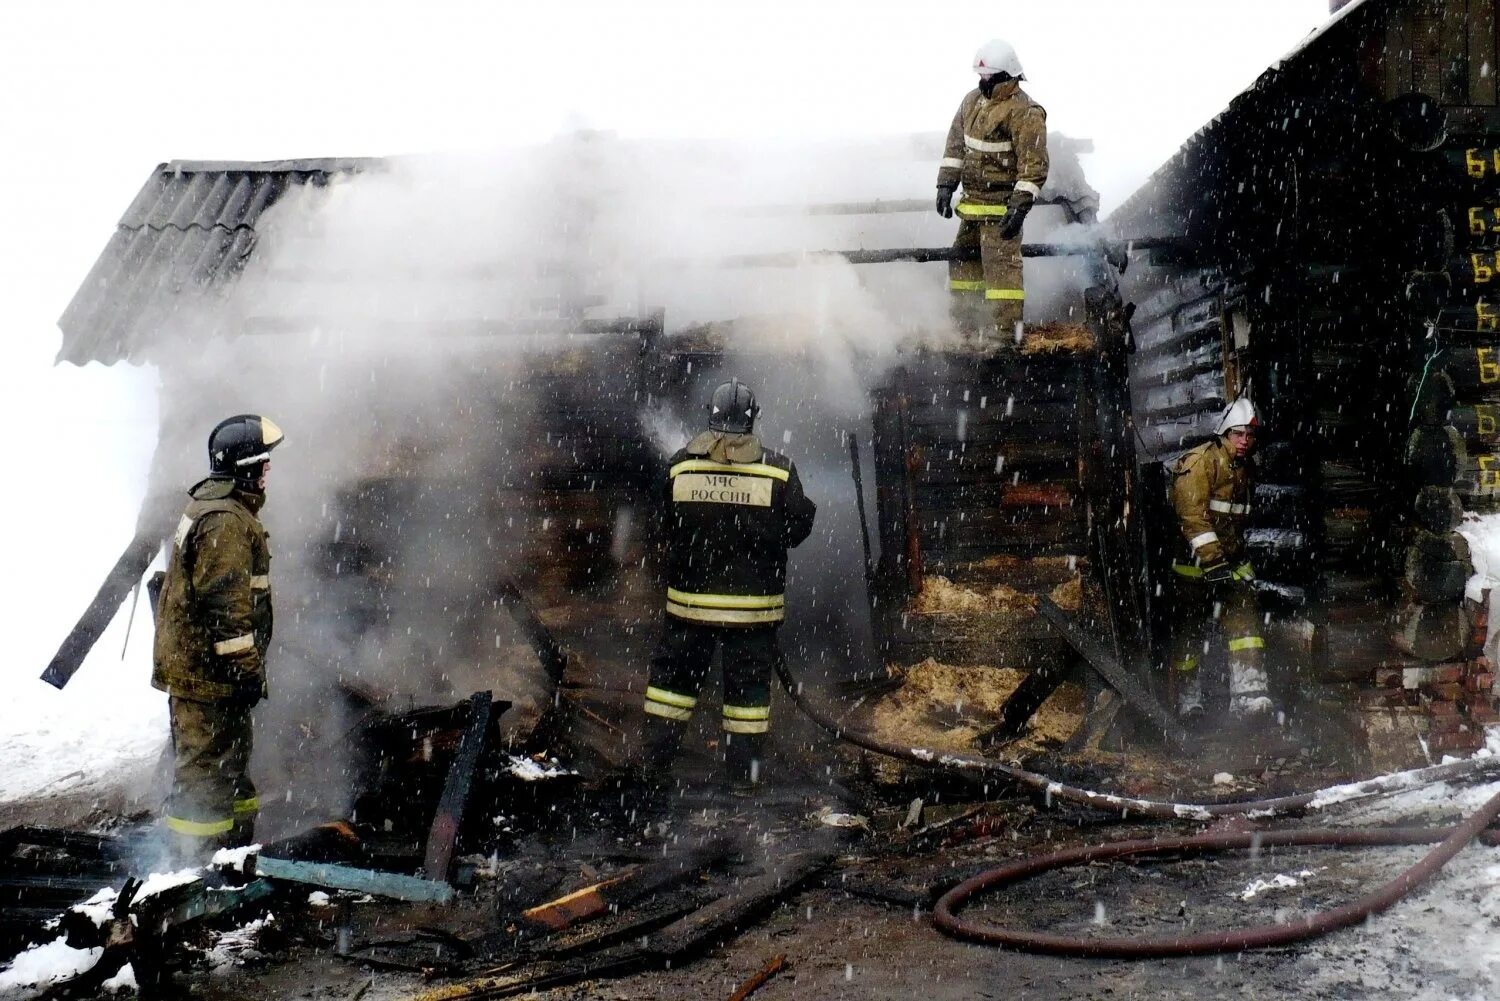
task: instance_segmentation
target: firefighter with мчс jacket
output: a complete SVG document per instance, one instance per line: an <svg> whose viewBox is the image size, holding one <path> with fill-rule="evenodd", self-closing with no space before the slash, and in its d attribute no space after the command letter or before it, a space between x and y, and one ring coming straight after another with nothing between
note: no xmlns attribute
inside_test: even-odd
<svg viewBox="0 0 1500 1001"><path fill-rule="evenodd" d="M758 782L765 737L770 727L770 683L779 652L776 631L784 617L787 552L809 536L817 509L804 493L795 465L787 457L765 448L753 430L759 409L750 388L735 379L716 388L709 405L708 429L671 457L665 488L668 585L662 639L653 657L645 700L644 762L646 786L654 808L665 806L672 765L716 647L722 647L724 698L722 709L726 771L731 789L744 794Z"/></svg>
<svg viewBox="0 0 1500 1001"><path fill-rule="evenodd" d="M259 801L247 772L251 749L251 708L267 694L265 659L272 631L269 538L257 515L263 505L271 450L283 441L283 433L270 419L255 415L237 415L217 424L209 438L211 476L189 489L190 500L174 534L158 601L152 685L168 693L174 760L173 788L163 820L181 862L204 862L215 849L250 844Z"/></svg>

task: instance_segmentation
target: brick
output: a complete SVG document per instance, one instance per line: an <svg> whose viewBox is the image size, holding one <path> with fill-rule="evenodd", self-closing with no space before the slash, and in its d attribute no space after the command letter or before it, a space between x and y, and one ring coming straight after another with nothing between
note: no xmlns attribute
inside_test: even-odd
<svg viewBox="0 0 1500 1001"><path fill-rule="evenodd" d="M1483 745L1483 737L1475 731L1439 734L1428 737L1428 749L1435 753L1442 753L1456 751L1474 750Z"/></svg>
<svg viewBox="0 0 1500 1001"><path fill-rule="evenodd" d="M1470 724L1468 720L1458 715L1435 717L1428 720L1428 731L1430 736L1469 732Z"/></svg>
<svg viewBox="0 0 1500 1001"><path fill-rule="evenodd" d="M1459 682L1463 680L1467 665L1463 663L1445 663L1433 667L1430 671L1428 684L1445 684Z"/></svg>
<svg viewBox="0 0 1500 1001"><path fill-rule="evenodd" d="M1455 702L1464 696L1464 686L1457 683L1445 683L1427 686L1427 692L1436 700Z"/></svg>
<svg viewBox="0 0 1500 1001"><path fill-rule="evenodd" d="M1490 705L1474 704L1467 707L1467 712L1471 721L1478 725L1486 725L1500 722L1500 712Z"/></svg>
<svg viewBox="0 0 1500 1001"><path fill-rule="evenodd" d="M1487 692L1493 689L1495 677L1491 672L1477 672L1464 680L1464 688L1470 692Z"/></svg>
<svg viewBox="0 0 1500 1001"><path fill-rule="evenodd" d="M1491 666L1490 661L1485 656L1480 656L1473 658L1470 662L1471 668L1478 671L1491 671Z"/></svg>
<svg viewBox="0 0 1500 1001"><path fill-rule="evenodd" d="M1459 712L1459 704L1455 701L1439 701L1435 700L1424 703L1423 707L1428 715L1435 717L1444 716L1457 716Z"/></svg>

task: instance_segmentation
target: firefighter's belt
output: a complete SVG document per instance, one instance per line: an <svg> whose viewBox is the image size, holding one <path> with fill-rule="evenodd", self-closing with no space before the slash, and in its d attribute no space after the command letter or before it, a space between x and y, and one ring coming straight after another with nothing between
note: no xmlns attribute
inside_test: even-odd
<svg viewBox="0 0 1500 1001"><path fill-rule="evenodd" d="M1004 204L992 205L961 201L955 208L961 218L986 218L1003 216L1009 213L1008 206Z"/></svg>
<svg viewBox="0 0 1500 1001"><path fill-rule="evenodd" d="M746 595L697 594L668 588L666 611L676 617L708 624L745 625L780 622L784 619L785 596L780 594L759 596Z"/></svg>
<svg viewBox="0 0 1500 1001"><path fill-rule="evenodd" d="M1191 578L1202 578L1203 570L1200 566L1173 561L1172 568L1174 572L1181 576ZM1255 574L1251 563L1246 561L1233 568L1231 572L1234 579L1241 581L1255 580Z"/></svg>

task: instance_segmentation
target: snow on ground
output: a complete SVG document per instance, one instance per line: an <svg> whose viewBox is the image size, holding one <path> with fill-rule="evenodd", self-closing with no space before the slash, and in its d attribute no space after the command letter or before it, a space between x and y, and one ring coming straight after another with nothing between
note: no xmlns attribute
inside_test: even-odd
<svg viewBox="0 0 1500 1001"><path fill-rule="evenodd" d="M0 804L48 795L105 796L148 775L166 741L166 698L149 687L151 631L148 602L140 600L126 658L121 661L128 607L120 611L68 688L58 692L38 678L132 536L155 439L155 372L126 365L48 368L18 363L0 375L11 435L6 440L7 485L0 493L0 522L7 526L7 562L0 579L0 609L7 624L0 659Z"/></svg>
<svg viewBox="0 0 1500 1001"><path fill-rule="evenodd" d="M69 979L91 968L103 953L102 949L80 950L69 947L62 937L47 943L33 946L17 955L7 967L0 971L0 999L6 1000L33 997L42 989L55 982Z"/></svg>

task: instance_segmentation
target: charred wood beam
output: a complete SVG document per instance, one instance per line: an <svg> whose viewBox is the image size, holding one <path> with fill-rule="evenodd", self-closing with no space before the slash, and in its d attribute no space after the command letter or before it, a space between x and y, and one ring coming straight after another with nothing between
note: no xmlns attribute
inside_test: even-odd
<svg viewBox="0 0 1500 1001"><path fill-rule="evenodd" d="M740 255L723 258L717 264L726 267L797 267L822 258L841 258L851 264L860 265L903 262L924 263L979 260L979 250L940 248L903 248L843 250L827 250ZM1105 251L1103 244L1023 244L1022 257L1054 257L1102 255Z"/></svg>
<svg viewBox="0 0 1500 1001"><path fill-rule="evenodd" d="M491 692L483 691L471 695L469 721L451 764L426 845L424 868L427 879L436 882L445 882L449 877L459 831L467 805L475 773L486 746L493 707Z"/></svg>
<svg viewBox="0 0 1500 1001"><path fill-rule="evenodd" d="M496 588L510 614L525 634L548 676L555 685L563 686L568 660L566 653L551 632L541 621L525 598L515 578L506 575L497 582Z"/></svg>
<svg viewBox="0 0 1500 1001"><path fill-rule="evenodd" d="M735 849L734 842L720 838L683 854L629 870L611 879L602 881L524 911L522 916L526 921L551 931L558 931L628 905L668 887L682 882L729 856Z"/></svg>
<svg viewBox="0 0 1500 1001"><path fill-rule="evenodd" d="M1079 623L1055 604L1048 596L1038 596L1037 610L1069 645L1117 692L1163 734L1172 743L1180 747L1186 744L1189 736L1173 715L1166 710L1144 686L1120 666L1114 656L1101 642L1089 635Z"/></svg>
<svg viewBox="0 0 1500 1001"><path fill-rule="evenodd" d="M346 890L412 902L446 904L452 901L455 892L448 883L406 874L358 868L339 864L297 861L261 856L255 862L255 872L260 877L335 890Z"/></svg>
<svg viewBox="0 0 1500 1001"><path fill-rule="evenodd" d="M99 590L41 675L41 679L59 690L64 688L81 667L87 655L108 626L125 598L141 579L160 547L163 534L152 526L138 532L110 570Z"/></svg>

